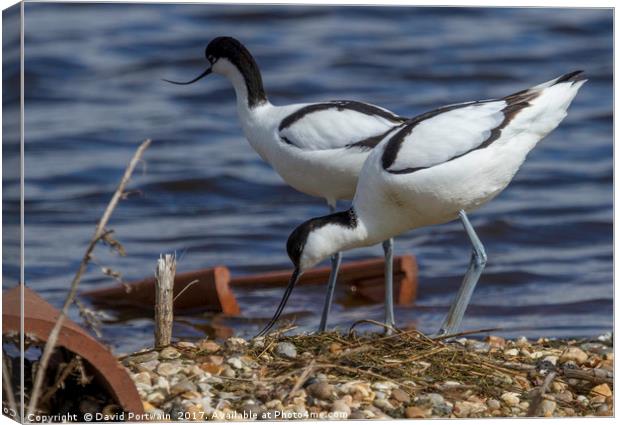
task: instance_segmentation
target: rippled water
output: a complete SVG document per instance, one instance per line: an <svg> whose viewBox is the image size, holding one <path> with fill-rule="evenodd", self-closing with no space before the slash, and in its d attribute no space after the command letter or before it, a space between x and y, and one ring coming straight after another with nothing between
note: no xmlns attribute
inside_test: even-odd
<svg viewBox="0 0 620 425"><path fill-rule="evenodd" d="M290 231L304 219L326 212L324 202L293 191L254 153L242 136L231 86L221 77L211 77L187 88L162 83L161 78L189 79L204 69L203 47L215 36L232 35L243 41L257 57L271 101L277 104L334 99L355 99L379 104L408 117L445 104L505 95L576 69L585 69L590 79L576 98L565 121L534 151L505 193L470 217L491 258L464 321L464 328L502 327L504 335L588 336L612 330L612 259L612 14L611 10L326 7L76 4L69 5L28 3L26 9L26 282L54 304L60 305L95 225L137 144L146 137L155 140L131 186L141 193L120 204L110 222L129 254L119 259L100 247L96 260L121 272L127 281L151 275L159 252L177 251L180 271L226 264L235 276L290 266L283 246ZM467 267L470 245L458 222L415 231L397 238L396 254L415 253L421 270L417 306L396 308L397 321L433 332L441 321ZM283 289L237 291L243 315L237 318L205 316L179 317L174 332L178 337L201 337L213 319L246 335L253 333L273 311ZM111 320L103 327L104 339L120 352L151 344L150 319ZM298 287L286 311L306 330L317 325L323 294L321 287ZM382 305L347 306L336 304L330 322L343 328L360 318L382 319ZM92 267L82 287L91 288L112 283ZM346 253L344 261L381 255L380 246ZM15 199L5 188L5 213L15 211ZM5 180L7 189L16 188L17 180ZM9 247L17 247L15 239L6 238Z"/></svg>

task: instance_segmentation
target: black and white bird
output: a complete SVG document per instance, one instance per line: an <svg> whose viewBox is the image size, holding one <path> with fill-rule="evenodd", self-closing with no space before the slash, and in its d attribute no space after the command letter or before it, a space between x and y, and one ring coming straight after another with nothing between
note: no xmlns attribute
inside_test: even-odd
<svg viewBox="0 0 620 425"><path fill-rule="evenodd" d="M292 232L287 243L288 254L294 266L292 277L273 318L259 335L265 334L276 322L301 274L334 253L375 244L413 229L460 219L473 247L470 264L454 302L440 329L439 334L453 334L458 329L474 289L487 261L485 250L468 219L467 214L488 202L504 190L515 175L531 150L562 121L570 104L585 81L580 70L502 98L450 105L418 116L389 131L371 152L360 173L356 192L350 209L306 221Z"/></svg>
<svg viewBox="0 0 620 425"><path fill-rule="evenodd" d="M212 73L224 76L231 82L236 93L238 114L246 138L257 153L276 170L286 183L301 192L326 199L331 212L335 212L337 200L349 200L353 198L359 174L366 159L371 151L384 136L408 120L385 109L366 103L345 100L277 106L270 103L267 98L258 65L248 50L236 39L229 37L219 37L212 40L207 47L205 54L210 65L199 77L187 82L166 81L176 84L191 84ZM386 260L386 321L393 325L392 262L393 241L389 238L382 243ZM332 267L319 330L325 330L341 259L339 251L332 254Z"/></svg>

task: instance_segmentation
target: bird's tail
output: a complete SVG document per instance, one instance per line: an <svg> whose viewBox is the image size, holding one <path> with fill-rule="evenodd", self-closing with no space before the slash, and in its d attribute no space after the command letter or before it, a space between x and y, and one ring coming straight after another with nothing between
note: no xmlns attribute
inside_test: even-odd
<svg viewBox="0 0 620 425"><path fill-rule="evenodd" d="M567 110L580 88L587 80L582 71L574 71L507 97L525 98L528 104L516 118L510 130L516 133L529 132L532 136L536 135L539 140L557 127L567 114Z"/></svg>

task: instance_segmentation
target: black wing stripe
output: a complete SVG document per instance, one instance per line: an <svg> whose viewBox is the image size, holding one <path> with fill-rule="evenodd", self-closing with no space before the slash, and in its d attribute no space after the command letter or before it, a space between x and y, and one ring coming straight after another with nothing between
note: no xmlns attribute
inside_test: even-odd
<svg viewBox="0 0 620 425"><path fill-rule="evenodd" d="M585 79L585 77L582 70L578 70L566 74L560 77L554 84L555 85L565 82L576 82Z"/></svg>
<svg viewBox="0 0 620 425"><path fill-rule="evenodd" d="M351 110L372 116L378 116L398 124L404 123L407 118L400 117L380 108L362 102L352 101L333 101L331 102L319 103L306 106L301 108L283 119L279 126L279 132L290 126L301 119L305 116L314 112L336 108L340 111L347 109Z"/></svg>
<svg viewBox="0 0 620 425"><path fill-rule="evenodd" d="M364 150L371 150L377 146L390 132L394 130L395 127L392 127L383 133L373 136L367 138L354 143L348 144L344 147L349 148L358 148Z"/></svg>
<svg viewBox="0 0 620 425"><path fill-rule="evenodd" d="M472 105L477 102L471 102L473 103L451 105L427 112L417 116L408 121L406 125L389 140L385 148L382 158L382 166L386 171L395 161L405 138L410 134L417 125L426 120L434 117L442 113L463 107Z"/></svg>
<svg viewBox="0 0 620 425"><path fill-rule="evenodd" d="M456 109L473 105L479 103L497 101L493 100L448 106L422 115L413 119L413 125L409 124L396 134L388 143L382 157L382 163L384 170L393 174L408 174L455 160L477 150L482 149L487 147L500 138L503 129L517 116L520 111L529 106L531 101L537 97L539 93L524 90L505 97L498 100L504 100L507 104L501 111L505 117L498 126L492 129L488 137L480 145L446 160L440 163L425 167L406 168L399 170L391 170L387 169L395 162L399 150L404 140L411 132L415 126L424 120L431 118L441 113Z"/></svg>

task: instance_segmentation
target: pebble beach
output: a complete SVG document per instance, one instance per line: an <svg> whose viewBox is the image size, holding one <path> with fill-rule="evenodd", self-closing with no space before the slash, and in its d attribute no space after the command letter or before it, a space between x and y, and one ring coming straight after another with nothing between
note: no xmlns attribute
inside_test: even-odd
<svg viewBox="0 0 620 425"><path fill-rule="evenodd" d="M256 420L432 418L613 416L613 347L610 335L580 340L526 339L506 340L502 337L433 339L410 329L393 335L328 333L286 336L281 333L249 340L234 337L223 341L178 342L168 347L143 351L120 358L135 383L147 414L152 420Z"/></svg>

